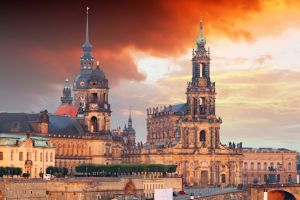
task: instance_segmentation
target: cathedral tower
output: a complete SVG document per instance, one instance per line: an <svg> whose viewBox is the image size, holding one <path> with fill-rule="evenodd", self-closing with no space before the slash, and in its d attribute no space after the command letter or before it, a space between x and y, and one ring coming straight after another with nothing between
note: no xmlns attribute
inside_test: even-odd
<svg viewBox="0 0 300 200"><path fill-rule="evenodd" d="M87 7L86 30L85 37L85 41L82 47L83 53L80 60L80 73L75 79L73 88L74 92L74 103L78 108L78 113L77 117L82 119L85 128L87 132L92 133L107 133L110 129L110 116L111 114L110 105L108 102L108 93L109 89L108 85L108 81L100 66L98 61L95 69L94 66L94 57L92 53L92 46L89 40L88 9Z"/></svg>

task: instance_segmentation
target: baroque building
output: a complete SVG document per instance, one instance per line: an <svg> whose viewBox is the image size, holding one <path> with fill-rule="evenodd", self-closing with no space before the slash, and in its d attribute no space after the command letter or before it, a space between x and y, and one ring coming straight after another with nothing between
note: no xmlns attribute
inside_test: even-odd
<svg viewBox="0 0 300 200"><path fill-rule="evenodd" d="M110 131L110 119L111 111L108 99L108 80L105 75L98 62L94 66L94 57L92 53L92 46L89 40L88 9L87 11L85 33L85 41L82 47L83 53L80 59L80 74L75 78L73 86L74 100L72 96L72 89L68 79L66 79L61 98L61 103L56 110L55 114L49 114L47 110L35 114L19 113L0 113L0 132L9 134L16 133L25 135L29 133L34 136L42 136L48 138L49 142L54 145L56 149L55 156L55 165L59 167L67 167L72 174L76 166L83 163L106 164L121 163L122 141L121 136L115 135ZM31 160L34 164L36 162Z"/></svg>
<svg viewBox="0 0 300 200"><path fill-rule="evenodd" d="M182 175L184 182L189 185L195 185L203 187L210 185L233 184L237 184L241 183L242 153L240 148L229 148L220 142L220 126L222 122L221 118L216 116L215 109L215 100L216 92L215 83L211 81L210 72L210 54L206 47L206 40L203 34L203 26L201 20L200 25L200 34L196 42L196 48L193 52L192 57L192 80L187 84L186 95L186 102L159 108L157 107L147 109L147 141L144 145L137 147L136 152L125 157L137 157L133 159L126 160L144 163L177 164L177 174Z"/></svg>
<svg viewBox="0 0 300 200"><path fill-rule="evenodd" d="M222 119L216 115L216 84L211 80L210 59L210 53L206 46L206 40L203 33L203 25L200 21L200 33L192 54L191 81L187 83L185 102L161 107L147 108L147 139L146 143L136 142L136 132L134 127L130 108L128 123L123 130L119 127L110 131L111 108L109 101L109 83L99 62L95 63L89 36L89 24L87 11L85 33L85 38L80 59L79 75L73 81L72 86L67 78L62 91L61 102L53 115L44 110L39 113L0 113L0 164L10 166L17 166L9 160L10 150L18 152L40 153L40 148L47 149L53 156L55 146L55 157L39 170L41 163L30 155L25 162L16 160L16 165L31 173L32 177L36 177L37 172L44 171L46 167L54 164L58 167L67 167L70 173L74 173L74 168L81 164L107 164L132 163L155 164L177 164L177 175L181 176L186 185L201 187L223 185L235 185L243 183L247 184L255 182L263 183L271 178L281 183L296 181L296 152L283 149L274 150L263 148L259 149L243 148L241 143L231 143L227 146L220 141L220 131ZM46 159L47 155L43 153L42 158ZM23 138L29 134L31 139ZM1 151L2 159L6 161L1 163ZM8 137L3 140L2 136Z"/></svg>
<svg viewBox="0 0 300 200"><path fill-rule="evenodd" d="M40 178L40 173L45 174L47 167L55 165L55 147L51 144L47 138L43 137L33 137L29 135L8 134L0 133L0 166L17 167L21 168L23 173L29 173L31 178Z"/></svg>

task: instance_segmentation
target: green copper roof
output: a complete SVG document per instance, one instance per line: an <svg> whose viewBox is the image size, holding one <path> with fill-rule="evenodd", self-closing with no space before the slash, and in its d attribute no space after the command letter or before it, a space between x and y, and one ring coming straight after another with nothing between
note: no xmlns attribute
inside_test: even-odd
<svg viewBox="0 0 300 200"><path fill-rule="evenodd" d="M26 135L16 134L4 133L0 133L0 146L15 146L17 145L17 141L19 141L19 145L27 139L27 136ZM36 136L30 136L30 137L34 142L34 146L37 147L52 147L54 146L49 143L48 142L48 138Z"/></svg>

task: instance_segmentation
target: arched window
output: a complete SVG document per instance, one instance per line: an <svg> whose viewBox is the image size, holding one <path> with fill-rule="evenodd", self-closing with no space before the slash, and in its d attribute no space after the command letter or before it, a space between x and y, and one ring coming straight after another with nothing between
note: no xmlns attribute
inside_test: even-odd
<svg viewBox="0 0 300 200"><path fill-rule="evenodd" d="M254 162L251 162L250 166L251 170L254 170Z"/></svg>
<svg viewBox="0 0 300 200"><path fill-rule="evenodd" d="M278 161L277 164L276 169L281 169L281 165Z"/></svg>
<svg viewBox="0 0 300 200"><path fill-rule="evenodd" d="M48 152L46 152L46 154L45 161L48 162Z"/></svg>
<svg viewBox="0 0 300 200"><path fill-rule="evenodd" d="M92 133L95 132L99 131L98 130L98 121L96 117L94 115L91 119L91 125L90 129Z"/></svg>
<svg viewBox="0 0 300 200"><path fill-rule="evenodd" d="M288 164L288 170L290 171L292 167L292 165L290 161Z"/></svg>
<svg viewBox="0 0 300 200"><path fill-rule="evenodd" d="M200 141L202 142L206 141L206 135L204 130L203 129L200 133Z"/></svg>
<svg viewBox="0 0 300 200"><path fill-rule="evenodd" d="M244 164L244 169L247 170L248 168L248 163L246 161Z"/></svg>
<svg viewBox="0 0 300 200"><path fill-rule="evenodd" d="M257 170L261 170L261 163L259 161L257 164Z"/></svg>
<svg viewBox="0 0 300 200"><path fill-rule="evenodd" d="M267 163L265 161L264 163L264 170L267 171L268 169Z"/></svg>

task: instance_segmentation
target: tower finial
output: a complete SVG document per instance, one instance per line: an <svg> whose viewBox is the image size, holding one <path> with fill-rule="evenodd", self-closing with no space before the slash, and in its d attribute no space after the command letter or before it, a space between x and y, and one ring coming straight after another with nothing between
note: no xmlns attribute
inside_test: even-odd
<svg viewBox="0 0 300 200"><path fill-rule="evenodd" d="M89 43L89 32L88 19L89 9L90 9L87 5L86 10L86 17L87 15L86 22L86 32L85 43Z"/></svg>
<svg viewBox="0 0 300 200"><path fill-rule="evenodd" d="M200 36L203 37L203 28L202 17L200 20Z"/></svg>

